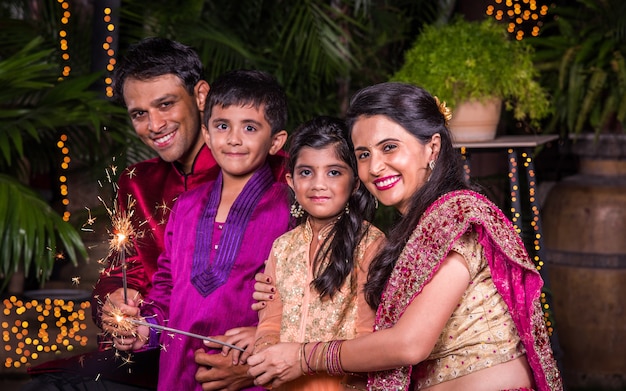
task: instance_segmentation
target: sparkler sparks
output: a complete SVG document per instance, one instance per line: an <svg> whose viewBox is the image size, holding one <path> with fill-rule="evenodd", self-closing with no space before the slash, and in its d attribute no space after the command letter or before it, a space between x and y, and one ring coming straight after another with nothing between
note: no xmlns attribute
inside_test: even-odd
<svg viewBox="0 0 626 391"><path fill-rule="evenodd" d="M132 240L138 235L133 224L132 219L134 212L135 201L129 193L127 203L127 209L120 209L116 199L111 209L99 196L98 198L102 203L111 219L112 227L110 234L111 237L109 242L110 256L116 253L118 257L122 271L122 277L124 297L124 302L127 303L127 277L126 273L127 269L126 258L127 251L132 247Z"/></svg>

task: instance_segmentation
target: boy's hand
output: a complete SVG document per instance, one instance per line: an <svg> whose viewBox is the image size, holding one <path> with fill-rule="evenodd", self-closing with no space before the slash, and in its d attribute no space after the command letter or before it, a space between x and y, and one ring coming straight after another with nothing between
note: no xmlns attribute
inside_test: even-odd
<svg viewBox="0 0 626 391"><path fill-rule="evenodd" d="M253 298L258 301L251 305L251 308L256 311L263 309L266 305L266 301L270 301L274 299L274 296L276 289L272 281L271 277L265 274L261 273L257 273L255 276L255 286L254 284L255 291L253 294Z"/></svg>
<svg viewBox="0 0 626 391"><path fill-rule="evenodd" d="M253 379L248 373L248 365L233 365L233 359L231 355L225 356L221 354L209 354L200 349L195 352L195 362L199 365L194 378L200 383L204 391L222 390L231 391L237 391L243 388L254 386Z"/></svg>
<svg viewBox="0 0 626 391"><path fill-rule="evenodd" d="M233 361L233 365L245 364L248 357L252 354L254 347L254 343L256 331L256 327L240 327L227 330L224 335L213 337L211 338L245 349L244 352L234 349L232 349L228 346L223 345L208 341L204 341L204 345L210 348L222 349L222 355L225 356L231 355Z"/></svg>

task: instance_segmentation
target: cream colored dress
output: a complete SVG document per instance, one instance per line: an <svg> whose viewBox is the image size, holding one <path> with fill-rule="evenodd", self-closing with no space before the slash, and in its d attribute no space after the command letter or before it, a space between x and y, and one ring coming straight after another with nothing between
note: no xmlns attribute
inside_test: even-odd
<svg viewBox="0 0 626 391"><path fill-rule="evenodd" d="M464 256L469 270L471 281L458 306L445 326L429 357L417 366L413 372L413 377L416 381L415 390L428 387L515 359L526 353L507 306L493 283L489 267L483 255L482 246L477 242L476 232L469 232L460 237L451 249Z"/></svg>
<svg viewBox="0 0 626 391"><path fill-rule="evenodd" d="M356 279L349 275L339 292L335 293L332 299L320 299L318 292L310 285L313 278L312 262L309 256L312 239L311 227L307 221L278 238L275 242L266 265L265 273L271 276L276 284L277 292L275 296L259 314L260 320L256 336L257 340L272 340L271 335L279 335L281 342L327 341L341 339L352 339L360 335L372 332L375 313L366 302L363 295L363 286L366 281L369 264L384 239L383 233L375 227L364 221L364 227L369 227L365 236L358 245L355 262ZM296 380L281 387L280 390L317 391L331 391L348 389L341 384L347 380L322 374L311 376L303 376ZM322 243L332 227L327 225L319 234L318 243Z"/></svg>

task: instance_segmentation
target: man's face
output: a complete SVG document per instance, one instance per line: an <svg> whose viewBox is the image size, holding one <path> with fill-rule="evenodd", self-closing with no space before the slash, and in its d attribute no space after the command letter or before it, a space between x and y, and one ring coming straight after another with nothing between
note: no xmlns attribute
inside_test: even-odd
<svg viewBox="0 0 626 391"><path fill-rule="evenodd" d="M194 159L203 142L201 135L201 114L209 87L205 81L200 81L195 87L193 96L189 95L180 79L171 73L146 80L139 80L129 77L124 83L123 96L134 128L138 136L144 143L157 152L162 159L169 162L179 161L185 172L190 172Z"/></svg>

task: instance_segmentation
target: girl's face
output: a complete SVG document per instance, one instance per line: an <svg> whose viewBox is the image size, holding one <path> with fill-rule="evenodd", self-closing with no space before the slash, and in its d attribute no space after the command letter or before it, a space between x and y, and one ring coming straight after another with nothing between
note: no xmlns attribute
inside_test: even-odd
<svg viewBox="0 0 626 391"><path fill-rule="evenodd" d="M330 145L321 149L316 149L309 147L305 147L300 150L294 166L293 172L286 175L287 182L294 192L296 200L310 216L310 222L314 228L321 228L339 216L344 210L352 193L355 189L354 173L347 163L337 157L334 146Z"/></svg>
<svg viewBox="0 0 626 391"><path fill-rule="evenodd" d="M368 117L360 117L354 124L352 130L352 136L358 167L359 177L366 187L379 201L385 205L394 207L404 214L408 209L412 195L425 184L431 172L428 166L429 161L436 159L440 138L436 133L428 143L423 144L404 128L384 115L376 115Z"/></svg>

